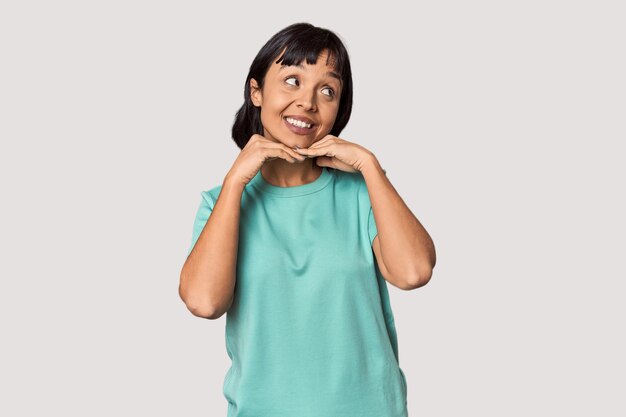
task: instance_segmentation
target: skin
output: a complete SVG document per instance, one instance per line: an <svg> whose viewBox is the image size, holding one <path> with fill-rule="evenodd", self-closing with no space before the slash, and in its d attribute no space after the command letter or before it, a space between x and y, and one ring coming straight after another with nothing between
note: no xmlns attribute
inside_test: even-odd
<svg viewBox="0 0 626 417"><path fill-rule="evenodd" d="M389 180L373 153L362 146L329 134L336 119L341 91L341 81L327 75L334 67L326 65L326 51L324 51L313 66L302 62L303 68L285 67L275 63L268 70L263 90L259 89L256 80L251 80L251 98L254 104L261 108L261 118L264 129L264 137L290 147L308 158L303 162L294 164L279 158L266 162L261 169L262 176L270 183L279 186L293 186L312 182L321 175L321 167L326 166L348 172L361 172L366 182L378 231L372 245L374 253L383 277L394 286L406 290L414 289L424 285L430 280L436 260L434 245L429 235L401 198ZM290 131L284 124L283 118L287 115L304 115L318 124L308 136L298 135ZM333 96L329 88L335 91Z"/></svg>
<svg viewBox="0 0 626 417"><path fill-rule="evenodd" d="M272 63L266 74L264 86L261 90L256 79L250 79L251 99L254 105L261 108L261 121L264 129L263 136L268 140L283 144L291 148L306 148L319 141L328 135L334 125L337 116L342 86L341 80L328 75L327 71L334 71L334 66L326 65L327 51L322 51L315 65L309 65L304 61L301 68ZM314 163L314 158L293 164L284 159L278 158L264 162L260 172L270 184L283 187L305 184L313 181L321 175L322 168ZM299 135L292 132L285 126L283 118L288 115L306 116L317 124L309 135Z"/></svg>
<svg viewBox="0 0 626 417"><path fill-rule="evenodd" d="M374 154L360 145L329 134L337 115L341 88L340 82L325 74L330 68L325 65L326 56L322 54L315 65L303 64L303 68L289 67L280 72L280 65L274 64L268 71L264 88L259 90L255 80L251 80L251 98L254 104L260 107L264 135L253 135L239 155L224 179L222 189L209 218L182 269L179 293L189 310L196 316L212 319L221 317L232 305L235 288L241 199L245 186L259 170L268 182L277 186L294 186L309 183L319 177L324 166L348 172L361 172L365 180L378 230L372 246L379 268L386 281L403 290L415 289L427 283L430 279L435 262L435 251L431 238L403 201L385 174ZM309 135L297 135L283 125L283 115L303 115L315 121L317 125ZM329 86L336 92L335 96L330 98Z"/></svg>
<svg viewBox="0 0 626 417"><path fill-rule="evenodd" d="M378 232L372 243L372 247L381 273L387 282L403 290L410 290L418 288L429 282L436 262L436 255L433 241L425 229L404 202L389 180L374 154L360 145L328 134L325 138L306 149L298 149L298 153L312 157L317 157L316 164L346 171L358 170L363 175L367 188Z"/></svg>

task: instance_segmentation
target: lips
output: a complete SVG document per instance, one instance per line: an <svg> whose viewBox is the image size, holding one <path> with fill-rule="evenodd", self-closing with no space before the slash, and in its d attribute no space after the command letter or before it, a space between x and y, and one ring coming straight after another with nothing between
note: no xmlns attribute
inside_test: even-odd
<svg viewBox="0 0 626 417"><path fill-rule="evenodd" d="M292 132L299 135L309 135L315 132L316 131L315 127L317 126L313 125L309 128L296 126L287 121L287 117L286 116L283 120L286 127Z"/></svg>
<svg viewBox="0 0 626 417"><path fill-rule="evenodd" d="M308 118L303 116L289 115L284 117L286 118L290 118L307 123L312 125L315 126L316 124L314 121Z"/></svg>

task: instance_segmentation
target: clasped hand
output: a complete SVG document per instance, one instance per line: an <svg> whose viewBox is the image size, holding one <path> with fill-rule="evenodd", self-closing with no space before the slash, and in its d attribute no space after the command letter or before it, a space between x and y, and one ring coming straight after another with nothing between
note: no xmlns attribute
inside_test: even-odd
<svg viewBox="0 0 626 417"><path fill-rule="evenodd" d="M338 137L332 135L328 135L307 148L294 147L293 150L304 156L311 157L317 157L316 162L317 166L324 166L337 169L348 172L354 172L361 171L366 165L372 157L372 153L361 145L347 141Z"/></svg>

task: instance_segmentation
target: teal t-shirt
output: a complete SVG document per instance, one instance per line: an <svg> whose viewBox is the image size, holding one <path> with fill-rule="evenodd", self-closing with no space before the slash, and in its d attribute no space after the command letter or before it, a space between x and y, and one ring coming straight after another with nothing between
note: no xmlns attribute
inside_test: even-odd
<svg viewBox="0 0 626 417"><path fill-rule="evenodd" d="M371 245L377 230L365 181L361 173L351 173L324 167L321 175L311 183L289 187L279 187L266 182L260 171L245 187L241 202L236 284L233 303L226 315L226 349L232 363L223 381L223 393L228 402L228 417L407 417L407 391L405 375L399 366L397 336L386 282L380 273ZM203 193L194 224L190 253L210 215L221 189L220 185Z"/></svg>

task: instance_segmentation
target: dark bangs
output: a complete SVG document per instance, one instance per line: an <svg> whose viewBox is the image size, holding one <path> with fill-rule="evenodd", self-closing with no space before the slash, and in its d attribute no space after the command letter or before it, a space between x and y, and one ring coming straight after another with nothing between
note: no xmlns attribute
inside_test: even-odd
<svg viewBox="0 0 626 417"><path fill-rule="evenodd" d="M320 34L323 36L313 36L309 38L297 38L287 45L283 54L274 61L275 63L288 66L300 64L304 61L310 65L315 65L319 56L323 51L328 50L328 53L325 64L334 68L336 72L340 74L342 81L347 78L346 69L350 64L346 65L346 57L342 54L337 46L328 35Z"/></svg>

